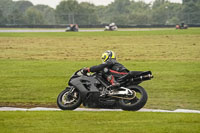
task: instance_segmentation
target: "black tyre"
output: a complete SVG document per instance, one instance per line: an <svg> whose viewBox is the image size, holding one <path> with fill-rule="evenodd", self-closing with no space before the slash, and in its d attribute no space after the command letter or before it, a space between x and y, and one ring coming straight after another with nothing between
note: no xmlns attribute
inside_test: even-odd
<svg viewBox="0 0 200 133"><path fill-rule="evenodd" d="M131 88L128 89L130 89L136 93L136 94L135 98L134 98L130 100L125 99L121 99L119 100L119 104L123 110L132 111L136 111L142 108L146 104L148 97L146 92L144 88L140 86L135 86Z"/></svg>
<svg viewBox="0 0 200 133"><path fill-rule="evenodd" d="M80 92L78 91L79 90L73 87L68 87L60 93L57 98L57 104L60 109L65 110L73 110L79 107L81 104L82 103L81 98Z"/></svg>

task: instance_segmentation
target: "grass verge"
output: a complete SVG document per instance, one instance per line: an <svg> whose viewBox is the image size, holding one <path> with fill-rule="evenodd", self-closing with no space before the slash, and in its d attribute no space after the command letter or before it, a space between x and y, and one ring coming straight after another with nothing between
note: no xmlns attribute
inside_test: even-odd
<svg viewBox="0 0 200 133"><path fill-rule="evenodd" d="M101 63L100 60L101 53L108 49L114 50L117 54L117 59L126 66L129 70L151 70L155 77L153 80L145 82L141 84L147 91L149 95L149 99L146 108L172 109L181 108L195 109L200 110L199 100L200 96L199 90L200 82L197 81L200 77L200 31L198 27L193 29L183 30L167 30L145 31L128 31L106 32L90 32L62 33L0 33L0 96L0 106L19 106L28 106L32 105L37 106L41 105L56 106L56 98L59 92L64 89L67 83L66 83L73 72L87 65L87 67Z"/></svg>
<svg viewBox="0 0 200 133"><path fill-rule="evenodd" d="M0 81L0 96L1 94L0 103L1 106L30 106L28 105L37 106L52 106L56 107L56 99L58 94L67 86L67 82L72 74L77 70L85 66L90 66L100 63L95 61L49 61L42 61L34 60L36 61L18 60L0 60ZM179 108L190 109L200 109L199 99L200 100L199 88L200 84L197 79L200 77L200 62L190 62L184 61L180 62L174 61L136 61L132 62L126 61L121 62L130 70L151 70L155 78L149 81L147 81L141 84L148 92L149 98L146 108L169 109L175 109Z"/></svg>
<svg viewBox="0 0 200 133"><path fill-rule="evenodd" d="M67 132L74 132L103 133L107 132L112 133L123 133L121 132L130 133L167 133L171 132L192 133L199 133L200 129L200 114L172 113L165 113L129 112L123 111L125 112L86 112L66 111L56 112L58 111L53 112L47 111L39 111L37 112L0 112L0 125L1 133L9 133L13 132L17 133L26 132L33 133L38 132L36 133L50 132L54 133Z"/></svg>

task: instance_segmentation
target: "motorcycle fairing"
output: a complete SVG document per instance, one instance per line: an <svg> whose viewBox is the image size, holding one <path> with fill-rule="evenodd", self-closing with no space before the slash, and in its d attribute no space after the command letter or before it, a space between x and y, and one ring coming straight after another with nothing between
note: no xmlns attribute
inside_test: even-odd
<svg viewBox="0 0 200 133"><path fill-rule="evenodd" d="M75 78L71 80L70 79L70 84L76 88L81 92L81 96L82 100L85 100L89 93L98 93L99 96L100 93L97 87L95 86L98 84L100 84L98 80L93 77L81 76L82 77Z"/></svg>

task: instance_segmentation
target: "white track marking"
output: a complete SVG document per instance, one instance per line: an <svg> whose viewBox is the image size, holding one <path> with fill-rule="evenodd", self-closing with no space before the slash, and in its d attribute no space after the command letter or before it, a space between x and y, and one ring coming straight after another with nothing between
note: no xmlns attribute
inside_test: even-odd
<svg viewBox="0 0 200 133"><path fill-rule="evenodd" d="M43 107L27 108L23 108L7 107L0 107L0 111L61 111L61 109L55 108L47 108ZM196 110L182 109L177 109L173 111L168 110L152 109L142 109L137 112L163 112L178 113L200 113L200 110ZM75 110L73 111L97 111L95 112L100 111L124 111L120 109L100 109L84 108L78 108Z"/></svg>

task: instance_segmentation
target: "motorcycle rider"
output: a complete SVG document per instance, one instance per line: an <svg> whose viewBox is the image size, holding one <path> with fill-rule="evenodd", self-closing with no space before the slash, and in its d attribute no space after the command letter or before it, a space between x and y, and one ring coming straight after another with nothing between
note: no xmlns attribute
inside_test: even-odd
<svg viewBox="0 0 200 133"><path fill-rule="evenodd" d="M112 23L110 24L109 25L109 29L112 30L114 29L112 28L116 26L115 23Z"/></svg>
<svg viewBox="0 0 200 133"><path fill-rule="evenodd" d="M79 28L77 24L70 24L69 26L69 30L72 31L78 31L78 27Z"/></svg>
<svg viewBox="0 0 200 133"><path fill-rule="evenodd" d="M115 53L113 51L109 50L105 51L102 55L102 59L103 63L95 66L93 66L89 68L85 68L83 69L83 73L86 74L88 72L96 72L101 71L103 72L103 76L109 81L111 85L110 84L109 88L118 88L120 86L120 82L119 84L116 79L117 79L122 76L128 74L129 70L123 66L123 65L118 62L117 62Z"/></svg>

